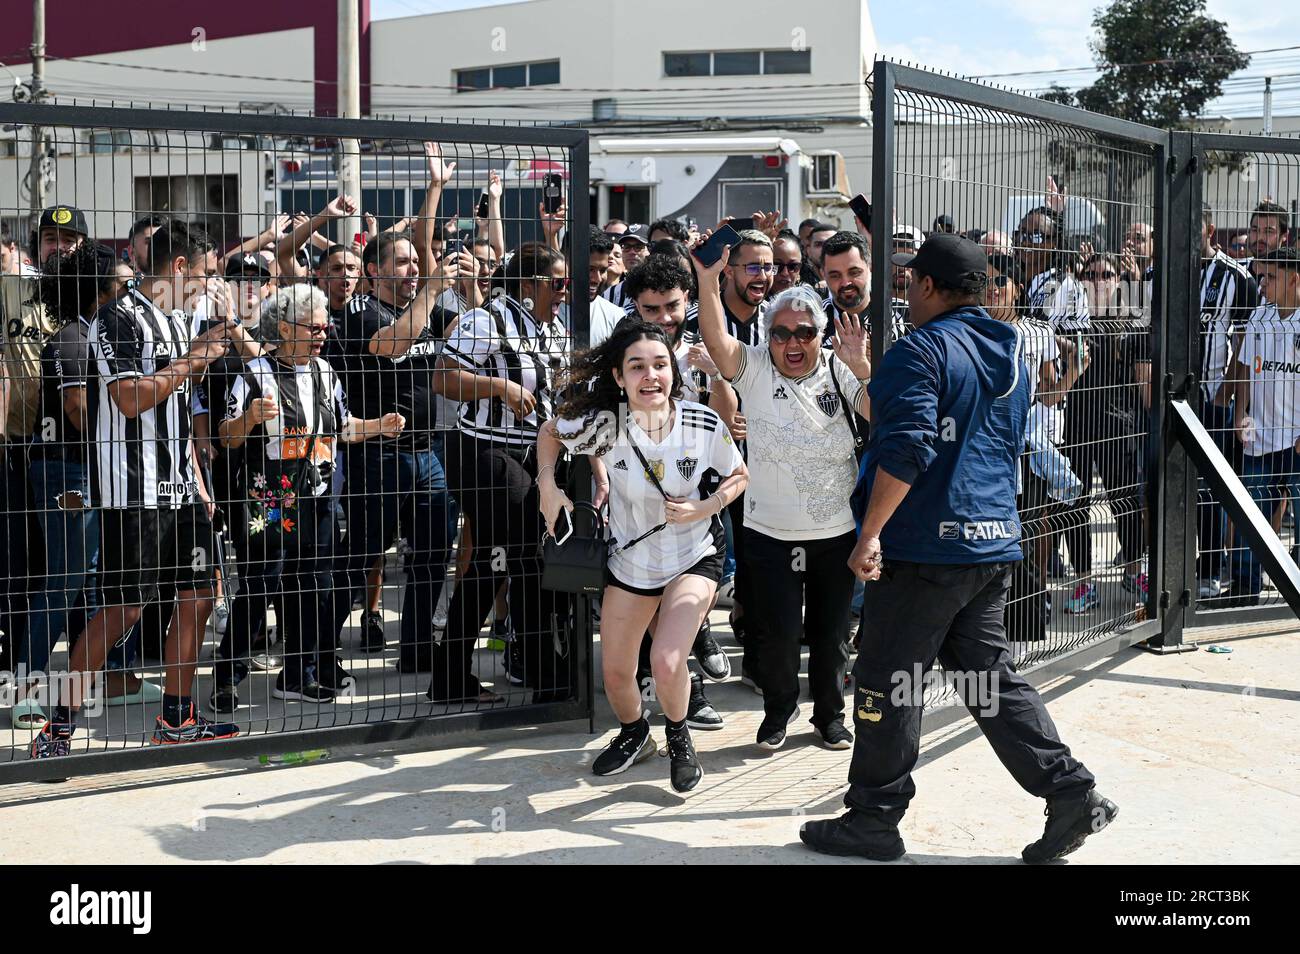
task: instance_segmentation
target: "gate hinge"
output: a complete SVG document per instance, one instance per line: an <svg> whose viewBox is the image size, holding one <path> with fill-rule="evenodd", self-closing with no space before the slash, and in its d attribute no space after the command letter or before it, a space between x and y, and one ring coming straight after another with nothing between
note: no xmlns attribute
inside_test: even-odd
<svg viewBox="0 0 1300 954"><path fill-rule="evenodd" d="M1188 174L1196 174L1198 167L1198 157L1194 155L1190 157L1187 166L1187 170Z"/></svg>
<svg viewBox="0 0 1300 954"><path fill-rule="evenodd" d="M1166 173L1169 177L1175 175L1177 171L1177 158L1171 155L1167 160L1166 167Z"/></svg>
<svg viewBox="0 0 1300 954"><path fill-rule="evenodd" d="M1160 609L1168 609L1170 604L1170 595L1168 591L1161 591L1159 598L1159 605Z"/></svg>
<svg viewBox="0 0 1300 954"><path fill-rule="evenodd" d="M1196 376L1193 372L1189 372L1176 379L1174 373L1168 372L1165 376L1165 393L1171 400L1187 400L1189 395L1195 391Z"/></svg>
<svg viewBox="0 0 1300 954"><path fill-rule="evenodd" d="M1185 607L1189 607L1191 603L1191 594L1190 589L1184 589L1181 594L1179 600L1179 605Z"/></svg>

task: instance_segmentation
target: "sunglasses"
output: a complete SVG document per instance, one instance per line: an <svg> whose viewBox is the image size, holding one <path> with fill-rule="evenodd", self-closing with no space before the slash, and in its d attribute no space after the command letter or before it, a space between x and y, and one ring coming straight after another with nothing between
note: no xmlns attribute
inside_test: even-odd
<svg viewBox="0 0 1300 954"><path fill-rule="evenodd" d="M759 263L742 264L731 265L732 268L743 268L748 276L769 275L774 274L777 270L776 266L770 263L761 264Z"/></svg>
<svg viewBox="0 0 1300 954"><path fill-rule="evenodd" d="M790 262L786 263L776 263L774 267L776 273L788 272L797 273L801 272L802 262Z"/></svg>
<svg viewBox="0 0 1300 954"><path fill-rule="evenodd" d="M1003 288L1010 284L1012 280L1008 275L998 275L992 278L991 284L996 288Z"/></svg>
<svg viewBox="0 0 1300 954"><path fill-rule="evenodd" d="M1089 272L1085 273L1081 276L1083 280L1095 283L1102 281L1114 280L1117 277L1115 272L1108 270L1100 272Z"/></svg>
<svg viewBox="0 0 1300 954"><path fill-rule="evenodd" d="M533 276L531 280L538 282L544 282L549 283L553 291L558 292L566 291L569 287L571 279L567 277L561 278L550 276Z"/></svg>
<svg viewBox="0 0 1300 954"><path fill-rule="evenodd" d="M1041 245L1052 239L1052 236L1046 234L1041 232L1027 233L1020 233L1018 232L1013 235L1013 244L1022 245Z"/></svg>
<svg viewBox="0 0 1300 954"><path fill-rule="evenodd" d="M783 344L794 338L801 343L807 343L815 339L818 335L817 327L810 325L800 325L793 329L779 326L771 329L769 335L772 341Z"/></svg>
<svg viewBox="0 0 1300 954"><path fill-rule="evenodd" d="M288 322L288 323L301 328L308 329L309 333L314 337L324 337L328 334L329 328L328 324L301 323L299 322Z"/></svg>

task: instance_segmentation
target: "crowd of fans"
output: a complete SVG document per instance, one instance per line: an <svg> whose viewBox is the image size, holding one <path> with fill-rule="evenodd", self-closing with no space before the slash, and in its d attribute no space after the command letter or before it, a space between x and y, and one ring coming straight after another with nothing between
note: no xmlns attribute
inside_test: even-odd
<svg viewBox="0 0 1300 954"><path fill-rule="evenodd" d="M99 675L104 700L160 705L153 742L180 743L235 736L240 686L253 668L277 672L272 695L286 703L329 705L354 684L341 652L394 653L399 672L429 674L428 700L487 706L503 696L474 672L474 648L490 615L503 642L503 671L541 702L571 698L577 684L562 598L540 586L537 432L555 416L573 357L567 209L538 210L543 240L505 248L499 176L487 186L488 214L470 237L438 223L440 195L454 170L428 145L426 202L417 215L380 232L371 218L365 244L338 245L320 234L330 222L360 212L352 196L337 196L315 215L284 216L243 244L224 251L198 229L170 216L144 215L131 226L120 257L89 234L83 212L66 205L43 210L27 248L4 244L0 570L5 658L17 673L43 673L60 634L68 634L70 672ZM1101 251L1066 234L1059 196L1049 194L1007 233L975 229L962 233L987 253L986 311L1019 328L1033 393L1019 491L1025 555L1007 611L1011 640L1043 639L1054 612L1089 614L1108 596L1132 606L1144 599L1146 413L1152 397L1147 295L1155 238L1149 223L1131 222L1117 251ZM791 229L778 213L758 212L705 284L691 252L701 236L673 218L642 225L613 219L589 234L590 345L601 345L628 319L661 327L680 368L685 397L713 409L744 456L771 454L781 412L730 347L722 370L705 340L719 333L749 349L789 343L781 368L799 368L802 329L780 317L802 309L816 317L816 347L834 351L853 374L813 401L844 410L846 448L859 449L871 414L855 383L871 376L852 346L868 331L872 253L915 252L928 233L900 224L887 239L809 218ZM1276 528L1300 488L1300 333L1290 333L1300 295L1300 268L1286 209L1265 201L1251 215L1249 232L1220 241L1206 213L1200 316L1202 416ZM745 655L740 678L771 700L766 738L774 738L797 681L785 631L800 621L777 603L816 599L803 625L814 657L815 724L830 747L846 748L840 689L861 586L773 587L769 537L812 539L825 524L812 511L773 518L745 508L756 483L719 513L726 542L721 592ZM1200 505L1201 600L1257 601L1261 574L1212 496ZM68 753L82 696L45 704L20 690L12 725L35 731L36 757ZM694 640L687 725L708 730L722 725L702 686L732 672L705 618ZM387 553L396 545L404 566L397 644L390 647L378 604ZM891 269L888 335L907 334L909 269ZM164 686L141 680L133 673L163 631ZM1112 511L1118 552L1094 554L1097 504ZM847 499L857 474L832 461L822 489ZM195 675L213 615L212 681L198 698ZM1096 557L1121 567L1119 591L1102 593ZM638 668L642 685L655 679L647 631ZM938 215L929 232L957 232L951 216ZM1051 578L1067 582L1055 608ZM796 481L793 500L813 499Z"/></svg>

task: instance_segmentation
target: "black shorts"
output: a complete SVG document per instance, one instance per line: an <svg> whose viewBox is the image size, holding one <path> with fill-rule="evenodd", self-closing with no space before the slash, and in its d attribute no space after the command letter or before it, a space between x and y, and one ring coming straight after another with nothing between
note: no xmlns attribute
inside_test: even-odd
<svg viewBox="0 0 1300 954"><path fill-rule="evenodd" d="M680 573L678 577L686 575L699 576L711 581L716 585L722 578L726 551L725 533L719 519L715 517L712 520L712 529L714 552L702 558L693 565ZM634 587L619 580L607 567L605 577L606 584L640 596L662 596L666 587L648 588Z"/></svg>
<svg viewBox="0 0 1300 954"><path fill-rule="evenodd" d="M100 511L101 542L99 559L102 605L143 606L157 597L160 584L172 586L178 591L197 590L211 587L215 579L216 543L212 525L202 504L187 504L178 509L104 509Z"/></svg>

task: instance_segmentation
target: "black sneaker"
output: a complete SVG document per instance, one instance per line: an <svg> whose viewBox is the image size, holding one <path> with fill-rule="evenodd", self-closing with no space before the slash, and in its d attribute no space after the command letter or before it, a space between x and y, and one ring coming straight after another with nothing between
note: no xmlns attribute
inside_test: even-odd
<svg viewBox="0 0 1300 954"><path fill-rule="evenodd" d="M209 701L209 708L217 714L229 714L235 711L239 703L237 688L234 684L220 684L214 686Z"/></svg>
<svg viewBox="0 0 1300 954"><path fill-rule="evenodd" d="M508 640L506 650L503 659L503 667L507 680L514 685L524 685L525 668L523 659L522 646L520 640L512 637Z"/></svg>
<svg viewBox="0 0 1300 954"><path fill-rule="evenodd" d="M324 703L330 703L334 702L336 694L333 690L323 686L313 679L300 686L287 686L282 674L276 681L272 689L272 696L279 700Z"/></svg>
<svg viewBox="0 0 1300 954"><path fill-rule="evenodd" d="M824 748L832 750L847 750L853 748L854 738L842 721L837 720L815 730L820 745Z"/></svg>
<svg viewBox="0 0 1300 954"><path fill-rule="evenodd" d="M47 722L34 738L30 748L30 758L35 759L41 759L68 756L71 751L71 737L76 728L69 724L58 724Z"/></svg>
<svg viewBox="0 0 1300 954"><path fill-rule="evenodd" d="M714 708L704 695L703 686L703 677L699 674L691 671L690 676L691 687L686 720L687 727L704 730L721 730L724 726L724 719Z"/></svg>
<svg viewBox="0 0 1300 954"><path fill-rule="evenodd" d="M765 717L756 734L756 744L761 748L768 750L776 750L782 747L787 738L787 727L799 717L800 711L797 705L793 712L783 721L778 719L774 720L770 717Z"/></svg>
<svg viewBox="0 0 1300 954"><path fill-rule="evenodd" d="M630 728L625 728L609 743L605 749L593 762L593 774L600 776L607 776L619 774L653 755L656 749L648 721L644 717Z"/></svg>
<svg viewBox="0 0 1300 954"><path fill-rule="evenodd" d="M191 703L188 717L178 725L172 725L161 715L157 716L155 731L151 740L152 744L182 744L236 737L239 733L239 727L232 723L211 722L198 713L195 706Z"/></svg>
<svg viewBox="0 0 1300 954"><path fill-rule="evenodd" d="M709 622L706 618L697 634L693 646L693 653L705 676L716 682L729 678L731 674L731 665L729 659L712 635Z"/></svg>
<svg viewBox="0 0 1300 954"><path fill-rule="evenodd" d="M399 657L396 668L399 673L406 674L431 672L433 667L431 651L417 651L413 653L403 652Z"/></svg>
<svg viewBox="0 0 1300 954"><path fill-rule="evenodd" d="M679 733L668 729L667 738L666 753L670 760L670 781L674 790L680 793L685 793L694 789L703 777L703 771L695 751L688 728L683 728Z"/></svg>
<svg viewBox="0 0 1300 954"><path fill-rule="evenodd" d="M377 612L365 614L363 621L363 632L358 650L364 653L381 653L385 651L386 645L382 615Z"/></svg>
<svg viewBox="0 0 1300 954"><path fill-rule="evenodd" d="M318 680L322 687L334 692L336 696L343 695L350 695L354 692L356 684L355 676L344 668L340 661L336 658L331 670L322 673Z"/></svg>
<svg viewBox="0 0 1300 954"><path fill-rule="evenodd" d="M1102 830L1118 815L1118 808L1116 804L1100 795L1095 789L1090 789L1085 795L1049 797L1044 811L1047 820L1042 838L1025 847L1022 852L1023 861L1030 864L1042 864L1065 856L1080 848L1088 836Z"/></svg>
<svg viewBox="0 0 1300 954"><path fill-rule="evenodd" d="M807 822L800 828L800 839L809 848L820 853L838 856L859 856L878 861L891 861L903 856L906 850L895 822L884 816L851 809L839 818Z"/></svg>

